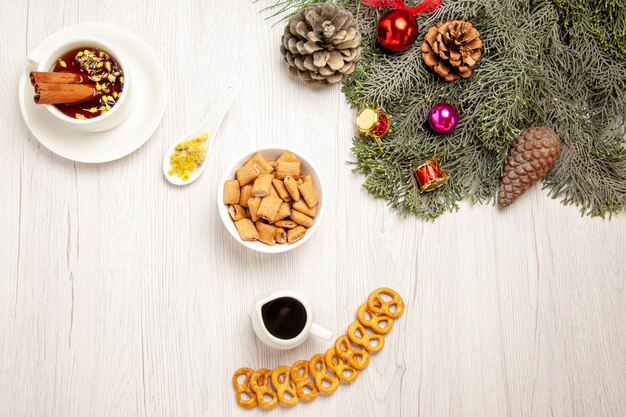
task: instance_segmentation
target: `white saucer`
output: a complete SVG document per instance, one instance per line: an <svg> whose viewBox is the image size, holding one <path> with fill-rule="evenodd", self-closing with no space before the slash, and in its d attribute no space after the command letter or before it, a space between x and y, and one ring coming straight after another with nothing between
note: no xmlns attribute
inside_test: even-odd
<svg viewBox="0 0 626 417"><path fill-rule="evenodd" d="M70 160L86 163L100 163L115 160L126 156L141 147L152 135L160 123L166 107L168 89L162 64L150 46L128 30L107 24L91 23L69 26L52 34L38 45L36 49L45 49L61 39L79 34L88 37L97 37L122 50L127 58L129 71L133 76L134 111L122 124L113 129L98 133L81 133L70 128L54 117L44 108L35 104L33 100L33 93L28 74L32 69L27 64L20 79L18 92L21 112L27 126L40 143L54 153Z"/></svg>

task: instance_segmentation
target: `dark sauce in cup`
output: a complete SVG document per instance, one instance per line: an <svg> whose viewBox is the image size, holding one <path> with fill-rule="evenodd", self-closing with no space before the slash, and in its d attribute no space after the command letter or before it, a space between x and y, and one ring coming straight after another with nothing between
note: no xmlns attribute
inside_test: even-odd
<svg viewBox="0 0 626 417"><path fill-rule="evenodd" d="M307 313L303 304L295 298L287 297L280 297L262 305L261 312L264 325L270 334L279 339L288 340L297 337L303 330L307 322Z"/></svg>
<svg viewBox="0 0 626 417"><path fill-rule="evenodd" d="M105 114L113 108L121 97L124 86L124 72L117 62L112 58L108 52L98 48L88 47L82 47L71 50L59 57L52 70L54 72L68 72L80 74L83 78L83 83L95 85L96 93L93 100L74 104L55 104L57 108L67 116L78 119L90 119Z"/></svg>

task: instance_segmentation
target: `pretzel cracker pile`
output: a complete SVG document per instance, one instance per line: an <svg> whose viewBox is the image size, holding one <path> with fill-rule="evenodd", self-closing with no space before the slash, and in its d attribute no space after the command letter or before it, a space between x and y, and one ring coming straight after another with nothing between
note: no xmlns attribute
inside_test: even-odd
<svg viewBox="0 0 626 417"><path fill-rule="evenodd" d="M401 316L405 308L404 302L398 293L388 288L380 288L370 293L366 303L357 308L357 320L349 325L346 334L337 338L334 345L323 354L316 354L309 360L300 360L294 363L291 368L286 366L278 366L273 371L266 368L255 370L243 367L235 371L232 380L236 393L236 401L242 408L250 409L258 406L264 409L272 409L280 404L286 407L292 407L300 401L312 401L320 394L327 395L335 392L341 383L352 383L358 376L359 372L367 367L372 353L380 352L384 345L384 336L392 329L394 320Z"/></svg>

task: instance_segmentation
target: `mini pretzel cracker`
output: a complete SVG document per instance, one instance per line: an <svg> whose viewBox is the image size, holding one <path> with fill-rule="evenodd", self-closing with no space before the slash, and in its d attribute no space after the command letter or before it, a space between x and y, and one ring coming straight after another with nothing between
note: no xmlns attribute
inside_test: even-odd
<svg viewBox="0 0 626 417"><path fill-rule="evenodd" d="M273 166L258 152L253 155L252 160L255 162L262 172L268 174L273 172L274 170L274 166Z"/></svg>
<svg viewBox="0 0 626 417"><path fill-rule="evenodd" d="M238 231L240 236L243 241L257 241L259 238L259 234L256 229L254 225L250 219L245 218L235 222L235 225Z"/></svg>
<svg viewBox="0 0 626 417"><path fill-rule="evenodd" d="M260 173L260 169L253 160L249 160L249 161L236 171L236 177L241 187L242 187L257 178Z"/></svg>
<svg viewBox="0 0 626 417"><path fill-rule="evenodd" d="M317 207L310 208L303 199L300 199L292 204L292 208L297 211L306 215L310 217L315 217L317 213Z"/></svg>
<svg viewBox="0 0 626 417"><path fill-rule="evenodd" d="M248 206L250 213L251 220L254 222L258 221L260 217L258 215L258 209L261 203L262 199L258 197L255 197L248 200Z"/></svg>
<svg viewBox="0 0 626 417"><path fill-rule="evenodd" d="M334 348L338 357L339 357L346 361L352 367L359 370L363 369L370 363L370 355L368 351L359 347L355 349L348 336L344 335L338 338L335 343Z"/></svg>
<svg viewBox="0 0 626 417"><path fill-rule="evenodd" d="M272 385L276 391L279 402L286 407L290 407L296 404L299 400L295 387L295 384L292 380L290 374L291 369L286 366L277 366L271 374Z"/></svg>
<svg viewBox="0 0 626 417"><path fill-rule="evenodd" d="M299 225L294 228L289 230L287 233L287 238L289 243L294 243L298 241L303 238L306 232L306 228L303 228L305 227Z"/></svg>
<svg viewBox="0 0 626 417"><path fill-rule="evenodd" d="M264 368L254 372L250 378L250 385L256 396L257 402L260 407L266 409L271 409L276 407L279 402L276 392L270 388L271 376L272 372L268 369ZM266 396L270 398L268 401Z"/></svg>
<svg viewBox="0 0 626 417"><path fill-rule="evenodd" d="M291 378L295 385L297 394L300 399L304 401L312 401L320 394L314 382L309 379L309 370L310 362L305 360L301 360L293 363L291 370Z"/></svg>
<svg viewBox="0 0 626 417"><path fill-rule="evenodd" d="M292 201L296 202L300 200L300 193L298 189L298 184L296 180L291 176L287 176L284 180L285 187L290 195L292 199Z"/></svg>
<svg viewBox="0 0 626 417"><path fill-rule="evenodd" d="M242 187L241 186L239 206L246 208L248 207L248 200L253 197L252 196L252 185L249 184Z"/></svg>
<svg viewBox="0 0 626 417"><path fill-rule="evenodd" d="M274 226L264 223L258 220L255 224L257 230L259 234L259 238L258 240L268 245L273 246L276 244L275 236L276 230Z"/></svg>
<svg viewBox="0 0 626 417"><path fill-rule="evenodd" d="M382 335L389 333L393 326L393 319L386 316L373 313L368 310L367 304L362 304L357 311L357 318L360 323L364 326L371 328L375 332Z"/></svg>
<svg viewBox="0 0 626 417"><path fill-rule="evenodd" d="M352 383L370 362L370 352L379 352L384 346L384 335L392 329L394 320L389 316L368 310L369 300L380 312L385 306L391 309L393 314L402 313L405 305L397 303L402 300L396 292L387 288L379 288L370 294L367 303L361 305L356 312L358 320L350 324L346 334L339 337L333 346L323 354L316 354L309 361L301 360L294 363L291 368L279 366L272 371L261 369L255 372L248 368L242 368L236 371L233 380L237 401L242 407L251 408L257 404L263 408L273 408L280 403L288 407L295 405L299 400L306 401L314 400L321 393L326 395L335 391L341 383ZM246 376L241 384L237 379L242 375Z"/></svg>
<svg viewBox="0 0 626 417"><path fill-rule="evenodd" d="M274 188L281 199L286 202L290 202L292 201L292 197L291 196L287 190L284 182L278 179L273 179L272 182Z"/></svg>
<svg viewBox="0 0 626 417"><path fill-rule="evenodd" d="M306 203L310 207L316 207L318 203L318 197L314 187L312 181L304 181L298 188L302 197Z"/></svg>
<svg viewBox="0 0 626 417"><path fill-rule="evenodd" d="M325 355L325 360L326 366L334 372L341 382L347 383L351 383L358 377L359 371L349 365L342 359L337 356L334 347L330 347L327 351Z"/></svg>
<svg viewBox="0 0 626 417"><path fill-rule="evenodd" d="M248 409L253 408L257 406L257 399L255 393L251 389L249 385L250 379L254 372L252 369L244 367L237 370L233 375L232 382L236 392L236 399L239 405L244 408ZM239 383L239 376L245 376L243 383Z"/></svg>
<svg viewBox="0 0 626 417"><path fill-rule="evenodd" d="M238 204L234 204L229 206L228 212L232 220L236 222L237 221L242 219L246 217L245 209L244 209L240 206Z"/></svg>
<svg viewBox="0 0 626 417"><path fill-rule="evenodd" d="M276 169L276 178L283 179L288 176L292 176L295 180L299 178L301 174L301 162L297 161L298 162L288 162L278 161Z"/></svg>
<svg viewBox="0 0 626 417"><path fill-rule="evenodd" d="M279 210L283 202L280 198L270 195L268 195L262 199L261 203L257 211L257 215L262 218L270 222L274 221Z"/></svg>
<svg viewBox="0 0 626 417"><path fill-rule="evenodd" d="M330 375L327 371L324 354L316 354L311 358L309 366L310 366L310 373L315 380L315 384L320 393L326 395L330 394L336 390L340 384L340 380L335 376Z"/></svg>
<svg viewBox="0 0 626 417"><path fill-rule="evenodd" d="M350 340L354 343L361 346L371 353L375 353L380 351L384 346L384 336L380 334L375 333L369 334L364 326L357 320L350 324L348 328L347 334ZM372 344L372 340L376 342L375 344Z"/></svg>
<svg viewBox="0 0 626 417"><path fill-rule="evenodd" d="M272 183L273 175L263 173L258 176L254 181L252 192L252 197L264 197L269 194L272 187Z"/></svg>
<svg viewBox="0 0 626 417"><path fill-rule="evenodd" d="M238 204L240 199L240 188L238 180L227 180L224 184L223 202L227 205Z"/></svg>
<svg viewBox="0 0 626 417"><path fill-rule="evenodd" d="M367 304L370 311L377 314L386 316L393 319L400 317L404 310L405 306L403 301L399 294L393 290L388 288L380 288L375 290L369 295ZM383 296L390 298L391 299L387 301Z"/></svg>
<svg viewBox="0 0 626 417"><path fill-rule="evenodd" d="M305 227L311 227L313 224L313 219L305 214L295 210L294 210L292 211L291 212L291 216L290 216L293 221Z"/></svg>
<svg viewBox="0 0 626 417"><path fill-rule="evenodd" d="M281 228L276 228L275 235L275 241L280 244L288 243L287 242L287 235L285 230Z"/></svg>

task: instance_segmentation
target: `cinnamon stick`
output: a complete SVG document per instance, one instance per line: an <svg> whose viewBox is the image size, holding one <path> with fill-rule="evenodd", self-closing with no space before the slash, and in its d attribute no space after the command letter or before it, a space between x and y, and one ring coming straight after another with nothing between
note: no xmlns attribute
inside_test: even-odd
<svg viewBox="0 0 626 417"><path fill-rule="evenodd" d="M86 80L81 74L72 72L40 72L32 71L30 75L31 84L33 85L40 83L72 84L82 83Z"/></svg>
<svg viewBox="0 0 626 417"><path fill-rule="evenodd" d="M36 104L74 104L92 100L103 94L95 89L95 84L63 84L37 83L35 86L35 93L34 100Z"/></svg>

